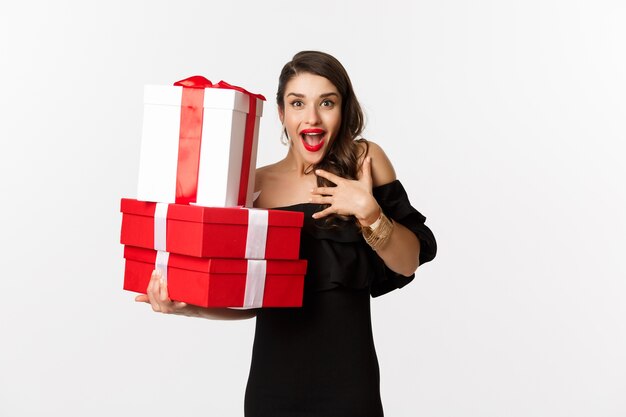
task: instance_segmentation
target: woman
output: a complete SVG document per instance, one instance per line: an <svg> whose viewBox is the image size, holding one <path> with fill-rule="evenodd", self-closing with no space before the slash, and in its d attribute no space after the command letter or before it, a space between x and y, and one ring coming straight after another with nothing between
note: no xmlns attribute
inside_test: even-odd
<svg viewBox="0 0 626 417"><path fill-rule="evenodd" d="M389 160L378 145L359 138L363 127L363 115L346 71L336 58L322 52L302 51L283 67L279 80L277 102L285 142L290 146L287 156L281 161L257 170L255 187L261 191L255 203L256 207L305 212L305 220L301 242L301 257L308 260L303 308L267 309L248 311L200 308L169 300L166 287L156 271L150 282L147 295L137 296L138 301L150 302L155 311L221 319L257 318L251 368L245 398L245 416L360 416L383 416L379 386L379 369L372 337L369 296L377 296L403 286L412 280L418 266L435 258L436 244L431 232L424 224L425 218L411 206Z"/></svg>

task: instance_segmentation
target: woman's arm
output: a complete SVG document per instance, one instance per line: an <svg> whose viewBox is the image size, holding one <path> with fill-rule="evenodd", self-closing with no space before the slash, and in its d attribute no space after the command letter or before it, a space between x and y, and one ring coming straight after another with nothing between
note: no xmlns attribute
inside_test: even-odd
<svg viewBox="0 0 626 417"><path fill-rule="evenodd" d="M389 239L382 247L377 250L377 254L382 258L384 262L392 271L405 276L410 276L416 271L419 265L420 243L415 234L401 224L394 222L394 227Z"/></svg>
<svg viewBox="0 0 626 417"><path fill-rule="evenodd" d="M173 314L210 319L221 320L238 320L251 318L256 316L256 310L242 310L223 308L206 308L195 306L182 302L173 301L168 297L167 285L165 281L162 277L160 271L154 269L147 290L147 294L143 294L136 297L134 301L150 303L154 311L166 314Z"/></svg>
<svg viewBox="0 0 626 417"><path fill-rule="evenodd" d="M326 209L314 214L314 218L321 218L333 213L347 215L354 215L363 227L370 226L378 219L382 211L372 193L373 187L390 183L396 179L395 171L391 163L381 148L374 143L369 142L369 151L362 164L361 175L358 180L348 180L322 170L317 170L316 174L336 183L336 187L317 187L312 190L311 202L330 205ZM409 276L414 273L419 265L420 244L415 234L402 225L394 222L394 226L390 236L383 246L377 248L377 253L391 270L402 275Z"/></svg>

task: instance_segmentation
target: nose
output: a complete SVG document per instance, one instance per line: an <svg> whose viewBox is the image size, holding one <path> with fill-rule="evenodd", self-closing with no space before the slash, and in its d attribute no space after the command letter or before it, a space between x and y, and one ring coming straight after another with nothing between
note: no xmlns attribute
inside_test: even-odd
<svg viewBox="0 0 626 417"><path fill-rule="evenodd" d="M315 106L311 106L307 109L306 120L309 125L314 125L312 126L319 124L321 120L319 115L319 111L317 107Z"/></svg>

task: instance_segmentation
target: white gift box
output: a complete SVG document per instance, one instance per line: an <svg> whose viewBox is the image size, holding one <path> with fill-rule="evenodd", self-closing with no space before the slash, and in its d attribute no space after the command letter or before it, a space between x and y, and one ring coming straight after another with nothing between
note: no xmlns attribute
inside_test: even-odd
<svg viewBox="0 0 626 417"><path fill-rule="evenodd" d="M196 164L197 178L196 197L189 202L202 206L217 207L240 206L252 207L259 124L263 108L263 100L256 95L248 94L229 88L192 88L204 91L204 99L196 94L203 106L203 110L197 110L202 118L197 120L197 129L201 128L200 149L189 158L185 157L190 152L179 152L182 121L181 113L187 111L183 105L183 87L147 85L144 91L144 109L137 200L167 203L180 203L181 181L180 169ZM248 156L244 150L244 140L252 141L246 145ZM248 133L246 129L248 116L253 119L248 122ZM242 166L250 168L242 172Z"/></svg>

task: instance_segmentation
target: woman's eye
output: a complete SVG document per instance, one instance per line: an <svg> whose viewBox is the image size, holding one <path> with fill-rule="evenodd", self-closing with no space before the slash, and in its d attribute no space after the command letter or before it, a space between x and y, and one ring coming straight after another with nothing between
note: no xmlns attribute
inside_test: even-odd
<svg viewBox="0 0 626 417"><path fill-rule="evenodd" d="M320 104L324 107L332 107L334 104L334 102L330 100L325 100Z"/></svg>
<svg viewBox="0 0 626 417"><path fill-rule="evenodd" d="M303 102L298 100L295 101L290 104L294 107L301 107L303 106Z"/></svg>

